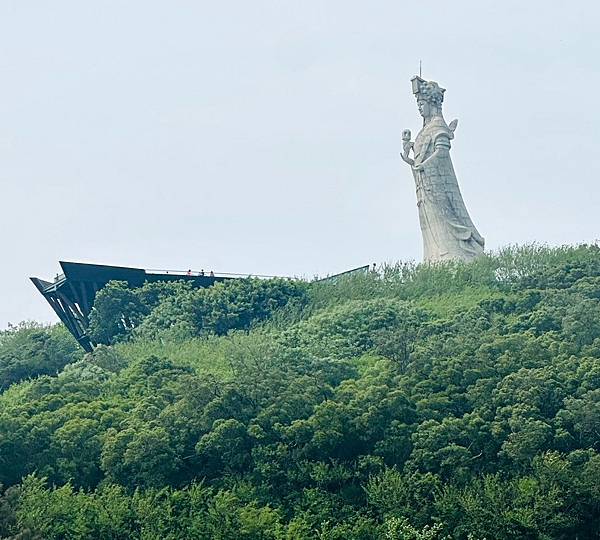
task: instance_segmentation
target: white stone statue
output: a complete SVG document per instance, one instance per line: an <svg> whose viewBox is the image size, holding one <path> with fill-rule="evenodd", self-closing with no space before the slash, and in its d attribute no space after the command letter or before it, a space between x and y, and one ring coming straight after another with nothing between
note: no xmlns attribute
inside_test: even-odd
<svg viewBox="0 0 600 540"><path fill-rule="evenodd" d="M442 105L445 89L441 88L436 82L423 80L419 75L412 78L412 86L423 121L423 127L412 143L410 130L404 130L402 134L403 148L402 159L411 166L416 186L417 203L423 240L424 258L425 262L435 262L453 260L468 261L484 253L484 240L470 218L462 197L449 153L450 147L458 121L456 119L447 125L442 114ZM413 159L409 155L412 149Z"/></svg>

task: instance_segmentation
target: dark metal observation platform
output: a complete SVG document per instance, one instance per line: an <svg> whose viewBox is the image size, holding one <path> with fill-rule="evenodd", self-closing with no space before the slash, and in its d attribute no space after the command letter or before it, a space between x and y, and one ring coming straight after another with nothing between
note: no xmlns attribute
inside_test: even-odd
<svg viewBox="0 0 600 540"><path fill-rule="evenodd" d="M85 351L92 352L95 345L87 334L89 318L97 292L110 281L124 281L132 288L140 287L147 283L181 281L191 282L192 286L198 288L207 288L218 282L234 279L253 277L260 278L273 278L282 276L273 276L250 274L217 273L200 271L156 270L60 261L62 273L57 275L52 282L33 277L29 278L47 301L63 323ZM367 265L321 279L316 281L336 281L342 276L370 271Z"/></svg>
<svg viewBox="0 0 600 540"><path fill-rule="evenodd" d="M144 283L178 281L191 282L193 287L202 288L211 287L214 283L237 278L252 277L270 278L275 276L265 276L218 273L199 271L147 270L136 268L69 262L61 261L62 274L57 275L53 281L47 281L34 277L30 278L33 283L81 346L88 352L92 352L94 345L87 334L90 313L94 303L96 293L110 281L125 281L131 288L141 287Z"/></svg>

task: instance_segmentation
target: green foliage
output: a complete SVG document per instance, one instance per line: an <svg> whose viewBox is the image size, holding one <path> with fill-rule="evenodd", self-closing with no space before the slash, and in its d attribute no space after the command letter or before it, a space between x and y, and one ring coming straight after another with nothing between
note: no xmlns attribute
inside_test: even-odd
<svg viewBox="0 0 600 540"><path fill-rule="evenodd" d="M34 323L23 323L0 333L0 392L15 382L41 375L54 375L67 364L81 358L82 354L76 342L64 327L58 325L49 327L45 327Z"/></svg>
<svg viewBox="0 0 600 540"><path fill-rule="evenodd" d="M277 310L291 303L299 307L306 301L306 283L281 279L262 280L248 278L221 282L209 288L192 289L190 284L182 282L162 283L148 283L137 289L131 288L124 282L110 282L97 294L90 318L89 334L94 342L102 344L113 344L128 338L134 333L141 339L152 339L167 332L171 337L187 338L209 334L224 335L233 330L247 330L253 325L268 318Z"/></svg>
<svg viewBox="0 0 600 540"><path fill-rule="evenodd" d="M0 482L8 487L0 495L0 538L255 539L292 540L355 539L474 540L599 538L600 527L600 252L597 246L549 248L530 246L483 257L471 264L427 265L401 264L331 282L304 283L285 281L240 280L197 291L181 283L130 288L114 282L101 291L93 316L95 340L108 344L81 359L61 328L25 327L0 335L0 367L13 377L0 395Z"/></svg>
<svg viewBox="0 0 600 540"><path fill-rule="evenodd" d="M149 308L143 304L137 292L129 288L126 282L113 281L107 284L96 296L93 309L90 316L89 335L95 343L111 344L127 336L132 329L136 327L149 312Z"/></svg>
<svg viewBox="0 0 600 540"><path fill-rule="evenodd" d="M349 358L356 357L374 348L385 340L389 349L391 342L398 342L403 351L406 347L411 348L418 328L428 320L428 314L422 310L412 307L409 303L395 300L379 299L370 301L350 302L324 310L297 324L283 333L283 343L290 348L296 347L317 354L340 358Z"/></svg>
<svg viewBox="0 0 600 540"><path fill-rule="evenodd" d="M421 530L415 529L406 518L401 518L401 519L393 517L385 521L386 529L385 538L391 540L441 540L443 527L441 524L435 524L431 527L427 525Z"/></svg>

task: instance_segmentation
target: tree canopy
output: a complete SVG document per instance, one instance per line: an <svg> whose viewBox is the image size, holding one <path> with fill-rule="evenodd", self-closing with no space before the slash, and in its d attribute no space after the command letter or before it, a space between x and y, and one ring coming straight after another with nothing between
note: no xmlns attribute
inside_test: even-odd
<svg viewBox="0 0 600 540"><path fill-rule="evenodd" d="M246 279L196 291L182 283L146 285L134 290L119 282L109 283L98 295L90 322L97 350L84 356L62 326L21 325L0 335L0 539L247 539L304 540L432 539L478 540L599 538L600 530L600 248L594 245L550 249L538 246L506 249L468 264L421 265L399 264L329 282Z"/></svg>

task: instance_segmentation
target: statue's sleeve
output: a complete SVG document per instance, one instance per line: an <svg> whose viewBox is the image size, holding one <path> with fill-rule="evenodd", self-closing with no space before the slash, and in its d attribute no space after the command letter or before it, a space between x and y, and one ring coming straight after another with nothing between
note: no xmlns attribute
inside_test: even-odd
<svg viewBox="0 0 600 540"><path fill-rule="evenodd" d="M443 149L450 150L451 146L450 140L451 138L446 131L441 131L434 135L434 150Z"/></svg>

